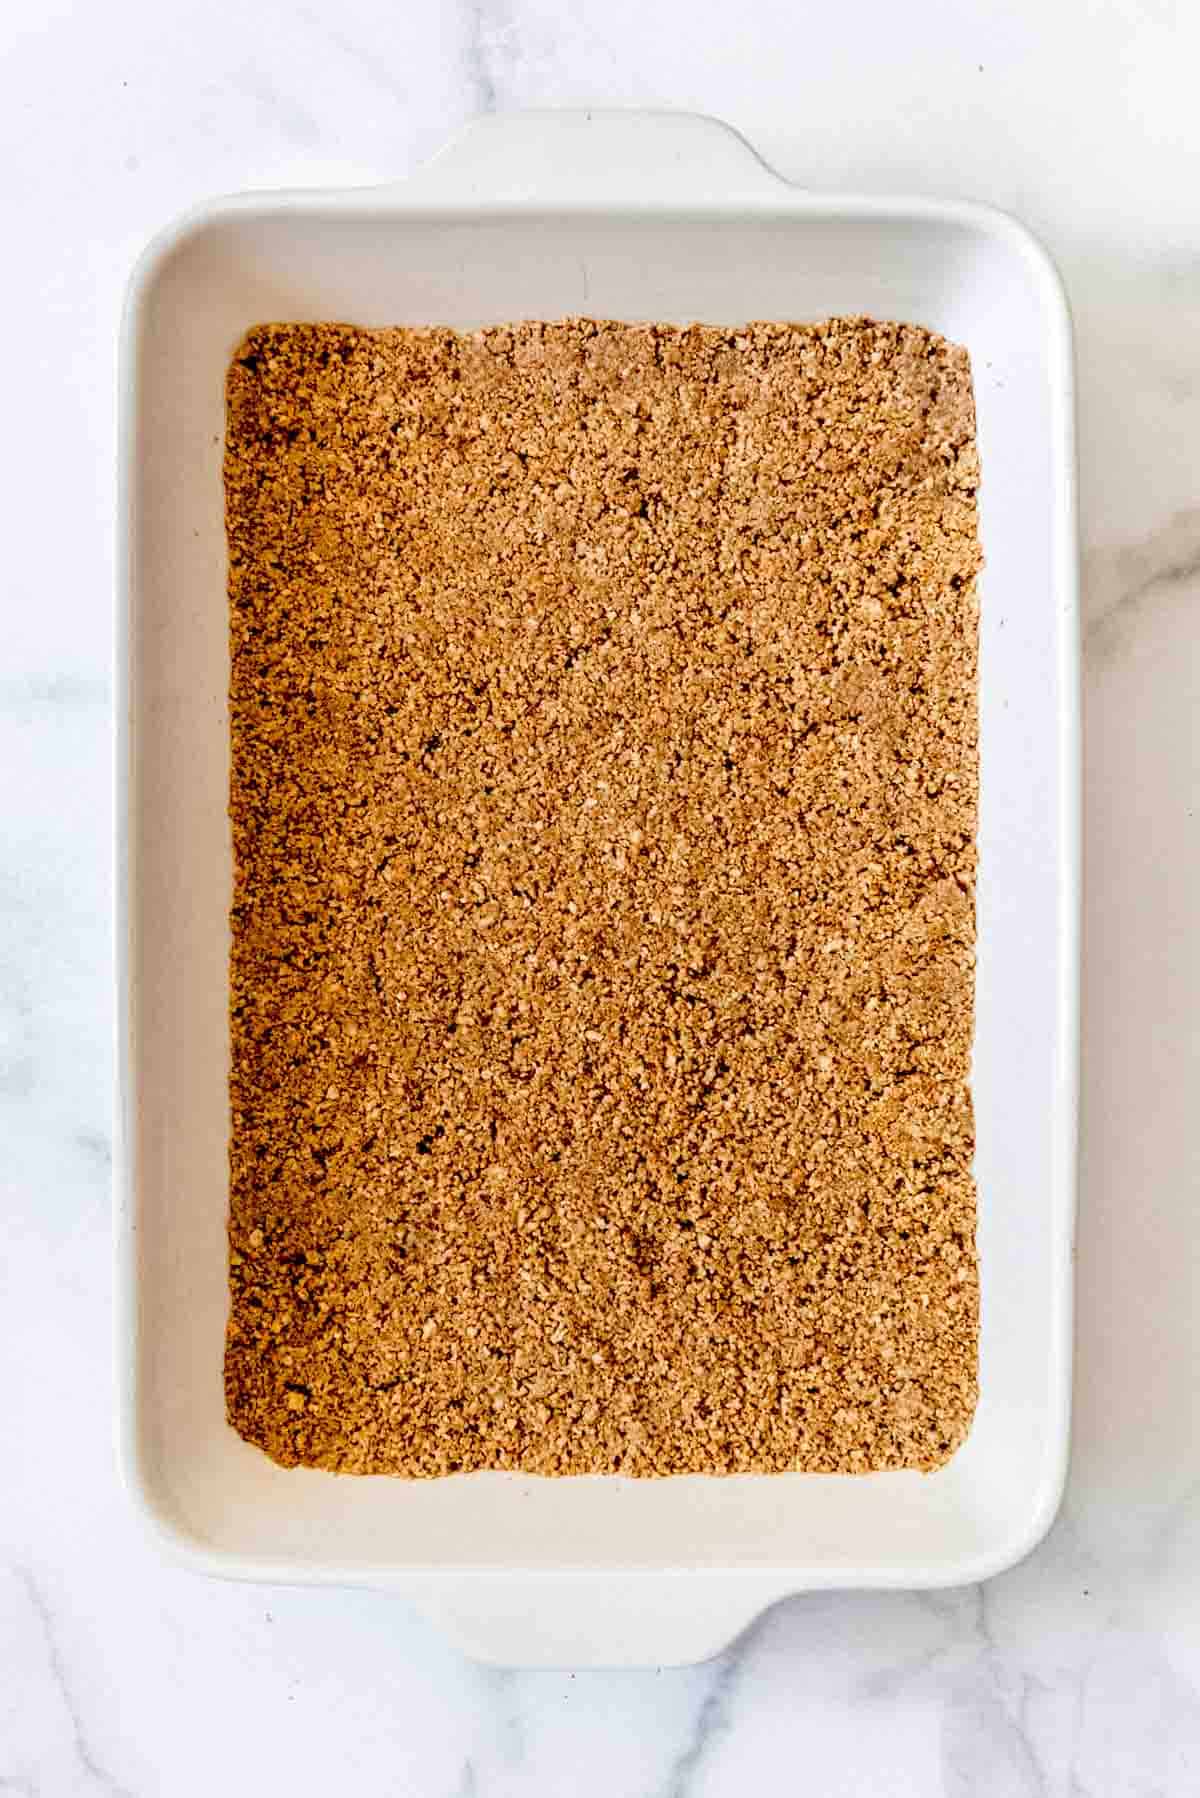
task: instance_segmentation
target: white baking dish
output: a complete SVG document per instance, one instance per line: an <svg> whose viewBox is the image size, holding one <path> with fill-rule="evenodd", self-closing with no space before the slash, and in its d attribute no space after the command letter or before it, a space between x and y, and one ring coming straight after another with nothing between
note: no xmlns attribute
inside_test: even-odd
<svg viewBox="0 0 1200 1798"><path fill-rule="evenodd" d="M368 191L258 195L217 202L170 229L145 254L133 278L123 337L120 821L121 1149L118 1195L121 1452L131 1491L148 1526L194 1569L250 1579L368 1584L397 1590L437 1617L472 1654L514 1664L667 1663L707 1657L774 1598L811 1588L939 1585L976 1580L1010 1564L1041 1538L1058 1505L1067 1454L1077 1087L1078 667L1070 326L1061 287L1044 253L1012 220L970 205L812 195L782 182L726 127L692 115L560 113L480 120L408 184ZM981 1403L968 1442L938 1474L557 1480L495 1474L420 1483L281 1470L227 1428L222 1402L227 1166L227 639L221 473L224 367L245 328L265 319L474 325L576 312L630 319L733 321L864 313L925 324L968 346L974 363L982 470L982 765L976 1098L982 1283Z"/></svg>

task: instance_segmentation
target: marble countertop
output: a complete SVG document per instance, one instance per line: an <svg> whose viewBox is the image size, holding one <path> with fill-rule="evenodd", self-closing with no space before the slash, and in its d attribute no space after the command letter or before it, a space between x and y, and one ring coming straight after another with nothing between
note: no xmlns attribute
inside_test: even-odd
<svg viewBox="0 0 1200 1798"><path fill-rule="evenodd" d="M867 0L855 10L707 0L424 0L424 4L116 0L24 2L0 23L0 136L10 192L0 313L5 354L5 603L0 609L0 1096L7 1251L0 1259L0 1415L7 1452L0 1490L0 1789L32 1795L382 1792L456 1798L562 1793L674 1798L792 1791L958 1798L1099 1798L1200 1792L1200 1408L1196 1406L1200 1140L1190 1124L1200 1086L1199 828L1200 710L1200 13L1172 0L977 0ZM400 178L477 110L602 103L691 107L728 117L786 173L814 188L958 193L1007 206L1039 231L1064 270L1078 330L1086 636L1084 1085L1074 1456L1066 1504L1052 1535L1026 1563L982 1588L943 1594L819 1595L783 1603L717 1662L685 1671L571 1675L478 1670L388 1596L211 1584L163 1565L121 1495L110 1450L110 720L116 322L131 259L160 223L216 191Z"/></svg>

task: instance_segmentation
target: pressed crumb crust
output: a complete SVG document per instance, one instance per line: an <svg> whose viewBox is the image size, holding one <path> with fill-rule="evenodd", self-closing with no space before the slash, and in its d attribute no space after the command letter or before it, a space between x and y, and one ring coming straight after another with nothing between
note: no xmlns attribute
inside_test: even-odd
<svg viewBox="0 0 1200 1798"><path fill-rule="evenodd" d="M476 332L268 324L249 334L229 369L225 471L232 637L231 1306L225 1367L228 1416L240 1433L284 1464L420 1476L483 1468L636 1475L937 1467L963 1439L975 1404L978 1312L971 1096L977 783L977 460L968 356L927 330L860 319L722 329L569 320Z"/></svg>

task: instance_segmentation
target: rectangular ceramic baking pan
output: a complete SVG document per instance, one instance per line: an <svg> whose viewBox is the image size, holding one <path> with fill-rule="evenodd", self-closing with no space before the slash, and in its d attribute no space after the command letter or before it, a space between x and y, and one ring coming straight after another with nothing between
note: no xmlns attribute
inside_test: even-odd
<svg viewBox="0 0 1200 1798"><path fill-rule="evenodd" d="M119 762L121 1148L117 1224L121 1459L145 1524L193 1569L253 1580L363 1584L404 1593L479 1658L518 1664L675 1663L711 1655L773 1599L814 1588L929 1587L978 1580L1011 1564L1043 1536L1058 1506L1067 1456L1077 1089L1078 665L1070 322L1059 281L1040 247L1011 219L969 204L819 195L785 184L726 126L692 115L552 112L478 121L410 182L374 190L241 196L197 211L156 240L135 270L122 352L120 658L124 673ZM977 1028L974 1062L982 1283L981 1403L966 1445L935 1475L540 1479L499 1473L414 1482L280 1469L226 1426L221 1380L226 1311L228 828L227 634L222 506L223 376L232 350L250 324L271 320L473 326L570 312L634 320L733 322L865 314L926 325L969 347L976 381L982 485L981 795Z"/></svg>

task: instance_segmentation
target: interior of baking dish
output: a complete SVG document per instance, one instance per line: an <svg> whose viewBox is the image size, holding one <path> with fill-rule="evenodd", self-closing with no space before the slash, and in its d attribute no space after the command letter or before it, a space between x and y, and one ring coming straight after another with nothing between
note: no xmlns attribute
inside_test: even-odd
<svg viewBox="0 0 1200 1798"><path fill-rule="evenodd" d="M525 1625L530 1580L610 1615L607 1658L648 1591L656 1618L696 1613L695 1573L707 1573L708 1624L649 1634L649 1653L703 1652L774 1594L814 1586L937 1584L976 1578L1017 1558L1045 1529L1057 1503L1066 1457L1075 1086L1075 668L1069 328L1051 267L1019 226L968 207L807 196L772 177L734 136L703 120L570 121L528 118L478 130L410 187L344 195L257 197L220 204L170 232L142 261L127 312L123 444L128 585L122 948L125 989L121 1247L123 1448L131 1483L148 1519L199 1567L256 1577L397 1582L433 1604L451 1605L473 1646L517 1643L511 1658L550 1658L579 1646L567 1622L543 1657ZM981 801L975 1092L982 1308L979 1410L966 1444L936 1474L553 1480L494 1473L412 1482L283 1470L238 1438L225 1422L221 1370L226 1311L228 831L228 662L222 498L223 376L246 328L265 319L474 326L570 314L721 324L863 313L930 326L971 351L981 460ZM482 1591L501 1634L468 1625ZM525 1600L507 1598L515 1572L526 1577Z"/></svg>

